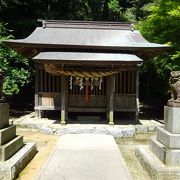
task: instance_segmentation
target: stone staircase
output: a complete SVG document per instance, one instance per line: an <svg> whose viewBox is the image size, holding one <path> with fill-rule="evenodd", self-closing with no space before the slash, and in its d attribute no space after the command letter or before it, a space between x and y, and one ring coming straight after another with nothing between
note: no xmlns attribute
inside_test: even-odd
<svg viewBox="0 0 180 180"><path fill-rule="evenodd" d="M6 103L0 103L0 179L8 180L13 179L15 179L22 170L29 162L34 156L37 152L37 148L35 143L24 143L23 140L23 136L16 135L16 126L14 125L9 125L9 105Z"/></svg>

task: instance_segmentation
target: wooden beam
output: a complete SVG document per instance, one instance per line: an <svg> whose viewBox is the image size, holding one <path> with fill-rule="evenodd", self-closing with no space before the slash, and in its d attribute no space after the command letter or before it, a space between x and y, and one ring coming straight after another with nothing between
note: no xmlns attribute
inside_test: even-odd
<svg viewBox="0 0 180 180"><path fill-rule="evenodd" d="M61 125L65 125L66 123L65 118L66 120L66 111L65 107L66 99L66 79L64 75L61 75Z"/></svg>
<svg viewBox="0 0 180 180"><path fill-rule="evenodd" d="M65 116L66 121L68 118L68 113L69 101L68 96L69 98L69 83L68 85L69 81L68 82L69 78L67 75L65 78L65 111L66 109Z"/></svg>
<svg viewBox="0 0 180 180"><path fill-rule="evenodd" d="M82 108L77 107L79 108L68 108L68 111L71 112L89 112L87 113L92 112L106 112L106 108L93 108L89 107L91 108L81 107Z"/></svg>

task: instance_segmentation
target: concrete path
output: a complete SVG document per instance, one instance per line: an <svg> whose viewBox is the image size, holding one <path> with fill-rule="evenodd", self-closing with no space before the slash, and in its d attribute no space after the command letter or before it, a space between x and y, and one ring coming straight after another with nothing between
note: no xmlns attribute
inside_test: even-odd
<svg viewBox="0 0 180 180"><path fill-rule="evenodd" d="M74 135L63 135L60 139L56 146L56 147L49 157L44 166L41 170L36 180L133 180L128 170L124 160L115 142L113 137L109 135L91 134L82 134Z"/></svg>

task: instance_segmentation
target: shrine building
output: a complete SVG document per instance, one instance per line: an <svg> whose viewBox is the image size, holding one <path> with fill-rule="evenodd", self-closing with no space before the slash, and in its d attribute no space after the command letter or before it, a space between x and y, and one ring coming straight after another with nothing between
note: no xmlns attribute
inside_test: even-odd
<svg viewBox="0 0 180 180"><path fill-rule="evenodd" d="M149 42L141 35L139 31L133 29L133 25L129 23L110 22L76 21L46 20L42 22L42 27L37 27L31 35L24 39L12 40L8 40L4 41L5 45L10 48L31 59L35 62L35 112L40 119L42 111L47 110L61 110L61 124L65 124L68 117L68 112L99 112L106 113L109 124L114 124L114 112L134 112L134 119L138 119L139 109L139 68L142 64L143 60L147 60L169 49L169 46Z"/></svg>

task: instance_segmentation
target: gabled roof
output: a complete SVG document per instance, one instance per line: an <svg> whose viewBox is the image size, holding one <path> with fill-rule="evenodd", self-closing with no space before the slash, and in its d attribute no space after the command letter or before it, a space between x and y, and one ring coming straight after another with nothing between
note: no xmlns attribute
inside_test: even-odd
<svg viewBox="0 0 180 180"><path fill-rule="evenodd" d="M31 53L32 49L40 48L57 49L65 48L72 49L105 50L128 51L134 52L135 51L148 53L150 52L163 51L170 48L168 45L164 45L153 43L148 42L147 40L143 38L139 31L133 29L133 25L128 23L99 22L95 22L91 21L90 22L82 21L43 21L42 27L37 27L31 35L24 39L14 40L10 40L4 41L7 46L18 51L22 53L22 54L28 50L30 50L29 53Z"/></svg>

